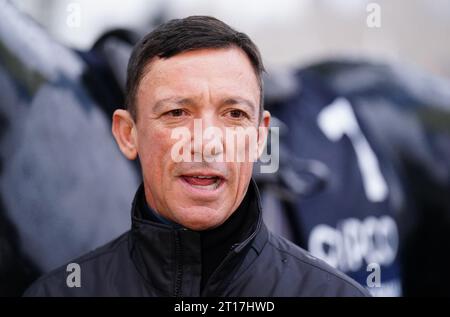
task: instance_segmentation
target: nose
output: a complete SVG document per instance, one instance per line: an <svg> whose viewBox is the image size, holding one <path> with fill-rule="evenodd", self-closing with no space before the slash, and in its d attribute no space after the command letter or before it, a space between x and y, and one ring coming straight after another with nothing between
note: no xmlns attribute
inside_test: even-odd
<svg viewBox="0 0 450 317"><path fill-rule="evenodd" d="M192 137L193 147L191 147L193 152L194 161L217 161L222 158L224 150L224 146L223 142L224 138L223 134L224 132L222 127L214 114L204 114L202 117L194 119L194 127Z"/></svg>

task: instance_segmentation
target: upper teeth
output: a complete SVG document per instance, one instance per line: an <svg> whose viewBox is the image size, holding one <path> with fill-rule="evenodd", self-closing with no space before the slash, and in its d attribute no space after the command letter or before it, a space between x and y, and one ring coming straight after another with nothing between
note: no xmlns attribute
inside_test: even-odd
<svg viewBox="0 0 450 317"><path fill-rule="evenodd" d="M210 179L211 178L215 178L215 176L192 176L198 178L202 178L202 179L206 178Z"/></svg>

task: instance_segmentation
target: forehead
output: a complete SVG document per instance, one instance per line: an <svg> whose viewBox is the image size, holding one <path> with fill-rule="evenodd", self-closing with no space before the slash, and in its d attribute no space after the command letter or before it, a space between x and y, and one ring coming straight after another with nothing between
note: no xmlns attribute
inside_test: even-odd
<svg viewBox="0 0 450 317"><path fill-rule="evenodd" d="M202 49L191 51L181 53L169 58L157 58L148 63L144 72L144 75L140 83L137 95L138 99L159 98L167 98L174 94L188 96L209 94L218 96L230 94L236 96L240 96L247 99L250 99L257 104L259 100L259 83L253 67L247 55L240 49L236 47L219 49Z"/></svg>

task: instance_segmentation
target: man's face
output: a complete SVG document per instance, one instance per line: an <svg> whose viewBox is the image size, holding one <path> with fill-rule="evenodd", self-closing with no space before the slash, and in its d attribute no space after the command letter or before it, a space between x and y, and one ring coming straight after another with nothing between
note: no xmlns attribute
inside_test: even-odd
<svg viewBox="0 0 450 317"><path fill-rule="evenodd" d="M196 50L179 54L167 59L156 59L149 64L139 86L136 96L136 104L138 116L136 124L136 145L142 168L147 203L160 214L168 219L194 230L202 230L219 226L236 210L245 195L251 178L253 163L247 159L237 163L235 158L228 162L209 162L205 161L204 147L211 139L204 139L200 147L194 145L194 127L201 119L201 128L203 132L209 127L217 127L224 137L215 137L215 141L220 143L226 151L226 129L246 128L250 127L257 128L260 124L268 127L269 115L266 111L261 122L259 116L260 92L258 82L250 61L244 52L236 47L225 49L208 49ZM192 134L192 155L200 155L201 162L177 162L173 156L172 149L179 139L171 137L175 128L187 128ZM259 135L259 145L263 143L266 135Z"/></svg>

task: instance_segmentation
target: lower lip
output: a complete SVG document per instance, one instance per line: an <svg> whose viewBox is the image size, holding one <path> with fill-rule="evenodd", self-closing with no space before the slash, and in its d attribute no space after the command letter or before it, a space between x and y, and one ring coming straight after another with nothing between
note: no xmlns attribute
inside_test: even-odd
<svg viewBox="0 0 450 317"><path fill-rule="evenodd" d="M201 198L216 198L218 195L222 190L224 186L225 180L223 179L219 179L216 184L204 185L205 186L200 185L196 185L190 180L184 177L179 177L180 180L183 185L183 186L191 195L200 197ZM204 183L208 183L205 180Z"/></svg>

